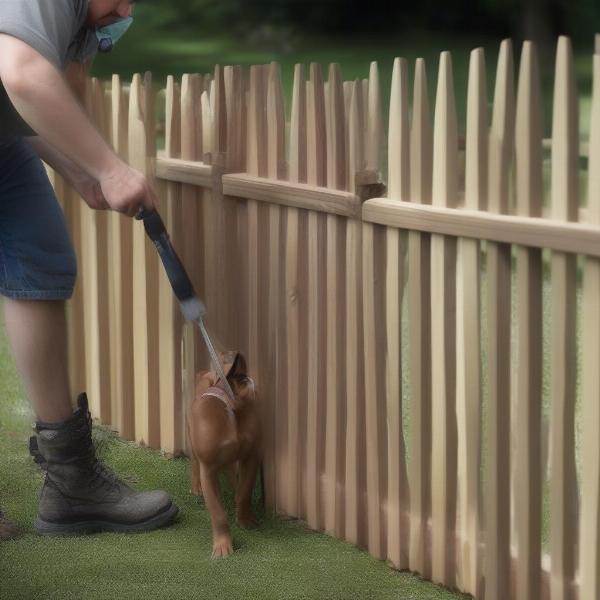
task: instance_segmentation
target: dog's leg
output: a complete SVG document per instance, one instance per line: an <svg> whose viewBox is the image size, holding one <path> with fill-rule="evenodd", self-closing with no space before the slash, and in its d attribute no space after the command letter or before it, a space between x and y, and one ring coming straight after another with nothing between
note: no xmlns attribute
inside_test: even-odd
<svg viewBox="0 0 600 600"><path fill-rule="evenodd" d="M233 552L232 542L226 513L223 507L220 499L218 479L218 466L211 466L201 463L201 482L206 504L210 514L213 533L213 546L212 557L213 559L226 557Z"/></svg>
<svg viewBox="0 0 600 600"><path fill-rule="evenodd" d="M251 498L253 490L260 459L257 453L251 453L247 458L239 463L240 467L240 474L238 486L236 492L236 508L237 522L240 527L247 528L255 527L257 524L257 520L251 508Z"/></svg>
<svg viewBox="0 0 600 600"><path fill-rule="evenodd" d="M192 463L191 467L192 473L192 494L197 496L202 497L203 495L201 480L201 467L200 462L192 452Z"/></svg>

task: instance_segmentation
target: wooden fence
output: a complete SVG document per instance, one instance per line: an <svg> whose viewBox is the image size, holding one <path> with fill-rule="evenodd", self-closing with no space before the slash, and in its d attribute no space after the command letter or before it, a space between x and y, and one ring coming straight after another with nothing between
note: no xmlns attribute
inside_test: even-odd
<svg viewBox="0 0 600 600"><path fill-rule="evenodd" d="M270 509L307 520L309 526L367 548L373 556L487 600L598 600L600 591L600 55L595 55L587 197L579 192L578 100L570 40L560 37L557 47L548 199L545 192L539 67L534 44L524 43L515 85L512 42L501 43L490 123L483 49L474 50L470 57L464 161L459 147L451 55L441 53L433 121L430 114L424 60L416 61L410 105L407 61L394 61L389 122L385 135L377 63L372 63L368 80L343 81L339 65L330 64L326 82L319 64L295 65L291 118L287 123L278 64L216 68L213 75L184 74L180 83L169 76L165 92L165 150L156 152L152 77L135 75L130 83L90 81L86 107L117 152L156 182L165 223L198 291L208 306L208 323L223 347L242 350L258 383L265 431L265 490ZM90 211L57 176L53 179L69 222L80 261L80 280L68 308L70 362L73 390L88 390L94 416L128 438L174 455L187 451L183 410L192 397L194 372L209 365L198 333L182 320L172 291L140 223L114 213ZM387 187L380 179L387 153ZM550 475L547 479L544 454L549 453ZM544 523L550 531L543 546ZM549 451L544 425L549 422Z"/></svg>

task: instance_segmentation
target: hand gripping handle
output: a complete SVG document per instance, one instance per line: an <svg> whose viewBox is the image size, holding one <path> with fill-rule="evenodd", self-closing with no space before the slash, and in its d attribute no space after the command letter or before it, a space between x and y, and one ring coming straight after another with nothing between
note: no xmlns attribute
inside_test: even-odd
<svg viewBox="0 0 600 600"><path fill-rule="evenodd" d="M176 296L181 303L196 297L195 291L182 263L176 253L170 240L163 222L158 212L154 210L150 211L142 208L135 217L138 220L143 220L145 231L156 247L165 269L169 280Z"/></svg>

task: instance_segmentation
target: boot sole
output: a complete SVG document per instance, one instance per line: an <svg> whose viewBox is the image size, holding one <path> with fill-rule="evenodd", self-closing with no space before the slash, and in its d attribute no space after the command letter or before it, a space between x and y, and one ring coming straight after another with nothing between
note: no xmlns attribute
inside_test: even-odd
<svg viewBox="0 0 600 600"><path fill-rule="evenodd" d="M56 523L44 521L38 517L35 522L34 526L35 532L39 535L57 536L62 535L76 535L89 533L108 532L133 533L150 531L170 524L174 519L178 512L177 506L171 503L167 509L145 521L131 524L120 523L98 520L90 520L67 523Z"/></svg>

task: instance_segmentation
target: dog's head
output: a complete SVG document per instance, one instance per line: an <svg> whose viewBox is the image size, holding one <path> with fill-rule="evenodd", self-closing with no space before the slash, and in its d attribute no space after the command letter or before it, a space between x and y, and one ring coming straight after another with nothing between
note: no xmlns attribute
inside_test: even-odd
<svg viewBox="0 0 600 600"><path fill-rule="evenodd" d="M245 358L242 353L233 351L220 352L220 360L227 379L237 400L242 404L248 399L253 399L256 393L254 382L247 374L247 364ZM222 388L222 384L219 380L219 375L213 370L206 372L198 373L196 377L196 388L198 396L204 392L208 387L217 385Z"/></svg>

